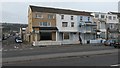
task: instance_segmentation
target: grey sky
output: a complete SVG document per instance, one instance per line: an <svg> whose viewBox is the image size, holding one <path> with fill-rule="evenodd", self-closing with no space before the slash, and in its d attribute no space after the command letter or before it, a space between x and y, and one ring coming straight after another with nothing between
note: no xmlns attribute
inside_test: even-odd
<svg viewBox="0 0 120 68"><path fill-rule="evenodd" d="M28 21L27 17L28 13L27 14L28 10L28 6L30 5L34 5L47 7L60 8L67 9L65 8L70 9L76 10L89 11L95 11L93 12L97 11L102 12L114 11L118 11L118 2L34 2L30 3L26 2L4 2L6 3L2 3L2 22L18 23L23 23L27 24L28 22L26 21Z"/></svg>

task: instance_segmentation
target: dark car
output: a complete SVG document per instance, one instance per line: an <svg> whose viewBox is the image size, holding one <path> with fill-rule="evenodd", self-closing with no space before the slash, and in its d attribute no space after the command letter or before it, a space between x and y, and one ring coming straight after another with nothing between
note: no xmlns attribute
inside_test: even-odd
<svg viewBox="0 0 120 68"><path fill-rule="evenodd" d="M116 48L120 48L120 40L115 40L114 43L113 47L114 46Z"/></svg>
<svg viewBox="0 0 120 68"><path fill-rule="evenodd" d="M105 46L110 46L114 45L114 41L112 40L106 40L104 43Z"/></svg>

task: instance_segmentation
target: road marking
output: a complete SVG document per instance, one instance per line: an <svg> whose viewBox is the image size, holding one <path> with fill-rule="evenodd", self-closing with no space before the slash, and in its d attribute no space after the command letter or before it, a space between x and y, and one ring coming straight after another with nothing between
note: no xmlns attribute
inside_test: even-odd
<svg viewBox="0 0 120 68"><path fill-rule="evenodd" d="M16 50L18 49L13 49Z"/></svg>
<svg viewBox="0 0 120 68"><path fill-rule="evenodd" d="M3 51L7 51L9 50L5 50Z"/></svg>
<svg viewBox="0 0 120 68"><path fill-rule="evenodd" d="M12 49L8 50L10 51L14 50Z"/></svg>
<svg viewBox="0 0 120 68"><path fill-rule="evenodd" d="M3 50L1 49L0 49L1 52Z"/></svg>
<svg viewBox="0 0 120 68"><path fill-rule="evenodd" d="M120 66L120 64L116 64L114 65L109 65L112 67Z"/></svg>
<svg viewBox="0 0 120 68"><path fill-rule="evenodd" d="M18 50L22 50L24 49L20 49Z"/></svg>
<svg viewBox="0 0 120 68"><path fill-rule="evenodd" d="M32 50L34 48L28 48Z"/></svg>

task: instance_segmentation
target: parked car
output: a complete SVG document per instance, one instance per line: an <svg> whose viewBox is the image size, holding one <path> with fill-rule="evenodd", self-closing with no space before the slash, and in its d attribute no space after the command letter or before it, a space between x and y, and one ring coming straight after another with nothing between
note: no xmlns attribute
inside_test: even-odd
<svg viewBox="0 0 120 68"><path fill-rule="evenodd" d="M116 48L120 48L120 40L115 40L114 45L112 45Z"/></svg>
<svg viewBox="0 0 120 68"><path fill-rule="evenodd" d="M23 42L21 38L20 37L16 37L15 40L16 43L22 43Z"/></svg>
<svg viewBox="0 0 120 68"><path fill-rule="evenodd" d="M110 46L114 45L114 41L112 40L106 40L104 43L105 46Z"/></svg>

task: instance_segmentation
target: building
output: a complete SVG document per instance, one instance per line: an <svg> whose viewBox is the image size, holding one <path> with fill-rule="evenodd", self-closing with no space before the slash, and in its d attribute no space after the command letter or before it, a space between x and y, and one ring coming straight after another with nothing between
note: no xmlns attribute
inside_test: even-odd
<svg viewBox="0 0 120 68"><path fill-rule="evenodd" d="M80 17L78 16L82 16L87 18L83 18L88 20L83 20L84 24L85 24L84 28L87 29L91 28L90 31L94 29L90 27L94 25L92 24L91 26L92 20L92 15L91 17L90 12L81 11L77 11L66 9L51 8L47 7L30 6L29 5L28 16L28 28L26 29L27 33L26 35L27 41L28 41L34 44L35 45L53 45L70 44L77 44L81 43L79 41L79 37L80 35L83 40L85 40L85 39L83 39L82 35L83 34L79 35L81 33L85 33L83 32L82 32L80 27L79 26L80 23L78 19ZM88 31L85 32L87 34L92 34L90 33L94 34L95 36L95 31L94 33L91 32L87 33ZM93 36L89 35L89 40L91 39L90 37L92 37L92 39L96 39L95 38L95 37L93 38ZM83 36L86 37L86 39L87 40L87 36ZM87 27L89 28L85 28L85 26Z"/></svg>
<svg viewBox="0 0 120 68"><path fill-rule="evenodd" d="M77 25L78 27L77 19L77 15L75 15L71 13L69 14L62 13L60 14L56 14L56 21L57 25L56 25L58 29L58 40L62 42L62 44L69 44L67 43L71 44L74 43L76 43L74 44L79 43L79 39Z"/></svg>
<svg viewBox="0 0 120 68"><path fill-rule="evenodd" d="M0 41L2 41L2 23L0 23Z"/></svg>
<svg viewBox="0 0 120 68"><path fill-rule="evenodd" d="M115 26L114 30L113 31L114 34L115 32L117 37L120 41L120 12L111 12L109 13L117 15L118 22Z"/></svg>
<svg viewBox="0 0 120 68"><path fill-rule="evenodd" d="M94 16L90 15L91 13L90 14L85 16L86 15L82 15L78 16L77 20L78 19L79 28L78 26L80 34L80 38L82 39L82 43L91 43L90 40L95 40L96 38L96 33L97 25L94 21L93 23L93 17Z"/></svg>
<svg viewBox="0 0 120 68"><path fill-rule="evenodd" d="M107 37L107 39L116 39L118 36L116 32L118 32L117 24L119 24L118 16L117 15L110 12L107 13L106 23Z"/></svg>
<svg viewBox="0 0 120 68"><path fill-rule="evenodd" d="M118 12L120 12L120 0L118 3Z"/></svg>
<svg viewBox="0 0 120 68"><path fill-rule="evenodd" d="M92 15L94 16L93 21L96 22L97 26L97 39L106 39L106 17L107 17L106 13L97 12L93 12Z"/></svg>
<svg viewBox="0 0 120 68"><path fill-rule="evenodd" d="M56 23L56 17L55 13L53 13L48 9L50 8L38 7L34 6L30 6L29 8L28 15L28 27L30 35L30 42L37 41L46 41L47 40L56 41L57 35L56 35L58 28L57 30Z"/></svg>

